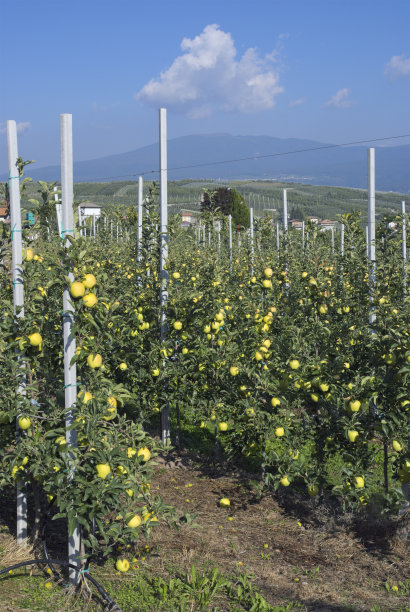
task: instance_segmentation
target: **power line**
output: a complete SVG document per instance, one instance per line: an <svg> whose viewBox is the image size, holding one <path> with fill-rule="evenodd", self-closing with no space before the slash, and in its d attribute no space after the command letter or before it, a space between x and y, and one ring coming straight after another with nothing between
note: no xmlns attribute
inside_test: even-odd
<svg viewBox="0 0 410 612"><path fill-rule="evenodd" d="M170 171L220 165L237 162L255 160L278 157L289 155L344 147L383 141L400 139L410 137L409 133L400 135L348 142L344 143L334 144L295 150L283 152L260 155L254 155L246 157L229 159L196 164L168 168L165 170ZM159 169L154 169L136 173L113 176L101 177L87 179L87 181L96 181L112 179L127 178L159 173Z"/></svg>

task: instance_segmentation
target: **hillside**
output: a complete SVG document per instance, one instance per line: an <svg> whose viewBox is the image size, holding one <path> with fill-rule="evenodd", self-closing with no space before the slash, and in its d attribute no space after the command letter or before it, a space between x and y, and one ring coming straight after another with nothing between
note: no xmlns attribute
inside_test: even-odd
<svg viewBox="0 0 410 612"><path fill-rule="evenodd" d="M193 135L170 139L168 145L169 180L176 180L198 178L231 180L238 179L255 179L288 181L316 185L340 186L363 189L367 187L367 147L363 146L333 148L332 145L309 140L295 139L282 139L265 136L234 136L227 134ZM74 177L76 182L93 182L130 179L144 173L147 179L154 180L158 177L158 143L128 152L86 161L76 161L74 165ZM376 147L376 188L382 191L410 192L410 145L388 147ZM33 178L54 181L60 180L59 159L56 165L43 168L30 167L30 174ZM224 162L239 159L243 161Z"/></svg>

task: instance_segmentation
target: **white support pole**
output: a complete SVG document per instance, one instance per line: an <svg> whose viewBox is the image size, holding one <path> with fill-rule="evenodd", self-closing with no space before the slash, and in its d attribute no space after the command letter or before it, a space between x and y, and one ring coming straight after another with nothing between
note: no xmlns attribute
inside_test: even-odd
<svg viewBox="0 0 410 612"><path fill-rule="evenodd" d="M211 232L209 229L208 234L208 245L210 248L211 244Z"/></svg>
<svg viewBox="0 0 410 612"><path fill-rule="evenodd" d="M345 228L344 224L341 224L341 236L340 241L341 239L340 248L340 253L343 258L344 254L344 236Z"/></svg>
<svg viewBox="0 0 410 612"><path fill-rule="evenodd" d="M229 242L229 253L230 271L230 275L232 275L232 217L230 214L228 217L228 222Z"/></svg>
<svg viewBox="0 0 410 612"><path fill-rule="evenodd" d="M165 341L168 334L168 330L166 316L166 309L168 298L168 275L166 263L168 258L168 204L167 181L167 116L165 108L159 108L159 135L160 157L159 161L160 169L160 280L161 284L160 291L161 325L161 341ZM168 403L163 409L161 415L162 441L164 445L169 445L171 441L170 426L170 412Z"/></svg>
<svg viewBox="0 0 410 612"><path fill-rule="evenodd" d="M137 261L141 262L142 258L142 241L143 219L143 178L141 175L138 180L138 217L137 240Z"/></svg>
<svg viewBox="0 0 410 612"><path fill-rule="evenodd" d="M20 198L19 175L17 164L18 153L17 138L17 129L15 120L9 120L6 124L8 152L10 212L12 251L13 306L15 317L24 317L24 292L22 272L22 232ZM17 485L17 541L20 545L27 539L27 506L26 483L19 481ZM17 397L25 394L26 378L21 370L17 383ZM22 433L16 424L17 440ZM23 370L24 360L20 359L19 364Z"/></svg>
<svg viewBox="0 0 410 612"><path fill-rule="evenodd" d="M276 246L278 253L280 249L280 240L279 227L279 223L276 223Z"/></svg>
<svg viewBox="0 0 410 612"><path fill-rule="evenodd" d="M407 245L406 222L406 206L405 201L401 202L402 226L402 252L403 266L404 270L403 279L404 292L406 295L407 275Z"/></svg>
<svg viewBox="0 0 410 612"><path fill-rule="evenodd" d="M306 222L302 221L302 248L303 252L305 248L305 223Z"/></svg>
<svg viewBox="0 0 410 612"><path fill-rule="evenodd" d="M77 398L77 376L76 363L71 362L75 356L76 348L76 340L73 332L74 320L74 309L70 302L69 286L65 286L63 293L63 324L64 346L64 376L65 406L66 440L68 449L77 447L77 431L71 428L75 421L74 408ZM61 114L60 119L61 159L61 183L62 217L63 228L61 232L63 237L74 236L73 193L73 156L72 133L72 114ZM80 567L80 544L81 538L80 529L77 524L74 532L68 539L68 562L76 566ZM73 569L69 569L69 579L72 584L77 585L79 580L79 572ZM74 281L73 273L69 272L70 283ZM67 239L66 248L71 244ZM68 475L68 479L72 478L72 473Z"/></svg>
<svg viewBox="0 0 410 612"><path fill-rule="evenodd" d="M369 260L369 227L367 224L365 229L366 237L366 251L367 257Z"/></svg>
<svg viewBox="0 0 410 612"><path fill-rule="evenodd" d="M255 275L254 274L254 214L253 207L251 207L250 210L250 235L251 267L251 276Z"/></svg>
<svg viewBox="0 0 410 612"><path fill-rule="evenodd" d="M334 255L335 245L335 240L334 227L331 227L331 251L332 255Z"/></svg>
<svg viewBox="0 0 410 612"><path fill-rule="evenodd" d="M94 214L92 217L92 224L93 236L95 239L96 235L96 217Z"/></svg>
<svg viewBox="0 0 410 612"><path fill-rule="evenodd" d="M62 208L60 199L57 192L58 190L57 186L54 186L54 197L56 209L57 224L57 228L58 234L61 238L62 220Z"/></svg>
<svg viewBox="0 0 410 612"><path fill-rule="evenodd" d="M370 302L374 302L374 294L376 278L376 258L375 235L375 148L369 148L368 151L368 256L370 265L369 276L369 282ZM370 326L376 321L376 314L375 307L373 306L370 313L369 320Z"/></svg>
<svg viewBox="0 0 410 612"><path fill-rule="evenodd" d="M202 230L202 240L204 248L206 244L206 238L205 240L206 234L206 226L204 223Z"/></svg>
<svg viewBox="0 0 410 612"><path fill-rule="evenodd" d="M288 220L287 201L287 190L285 187L283 190L283 225L285 233L288 231Z"/></svg>
<svg viewBox="0 0 410 612"><path fill-rule="evenodd" d="M218 254L220 257L221 251L221 221L218 221L217 224L218 242Z"/></svg>

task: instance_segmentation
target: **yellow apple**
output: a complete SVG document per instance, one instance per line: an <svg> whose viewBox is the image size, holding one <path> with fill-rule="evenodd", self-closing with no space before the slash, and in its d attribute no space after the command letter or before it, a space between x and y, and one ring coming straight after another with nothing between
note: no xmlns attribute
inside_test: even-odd
<svg viewBox="0 0 410 612"><path fill-rule="evenodd" d="M26 430L31 426L31 422L30 418L22 416L18 420L18 424L21 430Z"/></svg>
<svg viewBox="0 0 410 612"><path fill-rule="evenodd" d="M129 570L130 566L129 561L126 559L118 559L115 566L118 572L126 572Z"/></svg>
<svg viewBox="0 0 410 612"><path fill-rule="evenodd" d="M86 274L82 282L85 287L89 289L91 289L95 286L97 282L95 277L93 274L89 273L90 274Z"/></svg>
<svg viewBox="0 0 410 612"><path fill-rule="evenodd" d="M34 332L34 333L29 335L28 337L29 341L32 346L39 346L42 342L42 337L39 332Z"/></svg>
<svg viewBox="0 0 410 612"><path fill-rule="evenodd" d="M85 290L83 283L78 281L74 281L71 285L70 288L70 293L72 297L77 299L84 296Z"/></svg>
<svg viewBox="0 0 410 612"><path fill-rule="evenodd" d="M111 469L109 465L107 464L97 464L96 467L97 474L99 478L104 479L111 473Z"/></svg>
<svg viewBox="0 0 410 612"><path fill-rule="evenodd" d="M88 366L92 369L95 369L101 367L102 363L102 356L99 354L89 354L87 358L87 362Z"/></svg>
<svg viewBox="0 0 410 612"><path fill-rule="evenodd" d="M84 305L87 307L91 308L95 306L98 300L97 296L93 293L89 293L85 295L84 294L83 301Z"/></svg>

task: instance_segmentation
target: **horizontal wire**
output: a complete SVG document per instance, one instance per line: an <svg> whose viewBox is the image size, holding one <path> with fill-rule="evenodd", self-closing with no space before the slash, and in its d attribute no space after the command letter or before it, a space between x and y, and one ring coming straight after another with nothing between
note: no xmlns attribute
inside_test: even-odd
<svg viewBox="0 0 410 612"><path fill-rule="evenodd" d="M383 141L400 139L410 137L409 133L400 135L348 142L344 143L325 145L283 152L260 155L256 155L240 158L235 158L196 164L173 167L161 170L164 172L169 171L187 169L219 165L237 162L263 159L315 151L356 145ZM130 174L91 178L82 181L82 182L103 180L144 176L150 174L160 173L161 171L156 169Z"/></svg>

